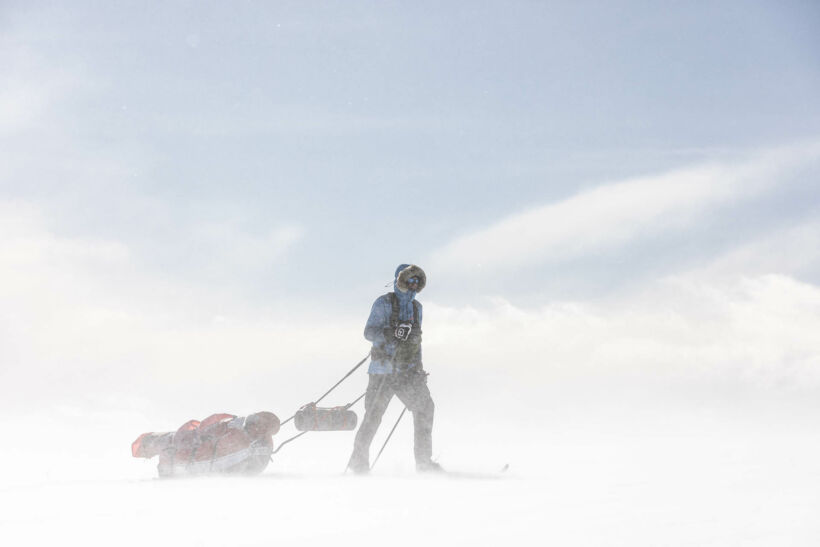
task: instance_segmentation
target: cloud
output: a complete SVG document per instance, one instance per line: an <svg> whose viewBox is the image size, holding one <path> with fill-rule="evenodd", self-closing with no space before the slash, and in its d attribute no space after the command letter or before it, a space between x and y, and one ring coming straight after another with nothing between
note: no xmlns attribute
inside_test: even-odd
<svg viewBox="0 0 820 547"><path fill-rule="evenodd" d="M536 207L510 216L474 232L458 237L432 253L429 263L433 270L459 272L467 265L486 272L510 270L537 263L567 261L607 249L617 248L632 241L665 233L684 230L709 211L734 201L750 198L780 187L794 170L816 163L820 155L820 145L812 144L763 152L746 161L731 163L713 163L654 176L636 178L605 185L575 195L565 200Z"/></svg>
<svg viewBox="0 0 820 547"><path fill-rule="evenodd" d="M45 267L58 269L80 263L120 263L129 259L130 252L126 246L120 242L97 238L78 239L49 235L46 217L39 209L23 201L0 201L0 262L13 271L20 271L20 266L26 264L39 264Z"/></svg>
<svg viewBox="0 0 820 547"><path fill-rule="evenodd" d="M548 386L609 385L613 382L632 383L639 388L655 385L699 386L695 393L711 385L750 386L766 389L820 389L820 298L820 288L782 275L771 274L713 282L684 275L651 283L643 291L618 300L602 302L557 302L534 309L519 308L501 298L484 307L447 308L430 303L426 304L425 355L431 362L457 368L457 374L488 375L505 385L547 390Z"/></svg>
<svg viewBox="0 0 820 547"><path fill-rule="evenodd" d="M759 275L773 273L785 273L813 278L820 275L820 219L813 219L784 227L742 244L732 249L703 266L688 272L689 276L704 279L716 279L742 275Z"/></svg>
<svg viewBox="0 0 820 547"><path fill-rule="evenodd" d="M0 51L0 67L5 75L0 81L0 136L13 136L18 132L27 130L48 128L54 120L47 124L46 120L58 106L64 103L79 90L92 87L94 82L81 67L66 68L50 66L43 58L30 48L14 44L13 38Z"/></svg>
<svg viewBox="0 0 820 547"><path fill-rule="evenodd" d="M362 337L363 317L304 311L300 316L259 308L243 309L206 289L189 286L184 279L164 279L159 272L138 271L132 250L107 239L70 238L52 233L36 208L17 203L0 207L0 398L25 424L56 423L60 431L94 428L106 433L92 438L108 454L128 445L139 431L172 429L185 420L222 410L242 414L267 408L283 418L326 390L370 348ZM617 300L555 302L535 308L517 307L501 297L478 307L447 307L425 300L425 360L438 406L441 431L499 424L499 432L523 426L540 436L538 417L549 414L552 424L586 410L583 400L593 401L592 414L681 394L689 411L700 411L690 400L704 398L716 384L722 387L721 398L746 389L790 396L799 390L814 398L820 387L820 288L783 275L736 276L718 280L685 274L653 282ZM328 406L353 401L366 387L364 368L324 401ZM285 229L269 236L286 247L293 236ZM213 238L231 238L233 228L226 228Z"/></svg>
<svg viewBox="0 0 820 547"><path fill-rule="evenodd" d="M346 314L331 317L311 311L294 314L234 299L217 286L196 286L181 278L168 278L160 272L141 270L133 250L113 239L67 237L53 233L40 210L23 202L1 202L0 207L0 382L5 400L67 400L118 393L124 397L155 398L183 406L216 401L236 410L274 396L281 408L291 408L342 373L369 348L361 335L362 317ZM522 400L544 386L586 390L592 384L632 383L641 390L654 385L695 386L694 393L715 383L769 389L820 389L820 288L775 270L778 261L767 253L798 233L804 238L796 248L816 240L817 227L810 222L769 240L736 249L714 263L716 269L685 272L647 283L615 298L556 301L540 307L520 307L501 297L485 305L449 307L425 300L425 357L440 389L449 390L470 382L486 382L470 393ZM275 260L298 240L301 229L285 226L257 236L246 235L233 223L205 228L200 235L227 260Z"/></svg>
<svg viewBox="0 0 820 547"><path fill-rule="evenodd" d="M245 302L231 296L230 288L197 284L183 278L169 278L164 272L145 269L133 249L111 236L86 237L66 236L53 232L40 208L22 201L0 201L0 373L5 387L18 394L37 384L39 396L99 381L104 374L116 385L118 379L125 384L162 378L174 385L204 370L212 370L214 382L235 376L240 369L260 363L293 362L295 352L303 351L306 359L315 358L317 350L310 350L315 328L310 320L257 315ZM271 262L281 257L301 235L301 228L286 226L255 237L243 233L234 226L206 231L205 239L215 263L227 263L235 267ZM338 348L345 345L337 339Z"/></svg>
<svg viewBox="0 0 820 547"><path fill-rule="evenodd" d="M229 272L235 275L239 272L255 271L269 267L283 259L287 252L304 236L305 229L298 225L287 225L275 227L261 233L252 233L243 228L239 221L224 221L197 225L192 228L191 241L194 246L207 250L214 259L210 261L208 267L211 272Z"/></svg>

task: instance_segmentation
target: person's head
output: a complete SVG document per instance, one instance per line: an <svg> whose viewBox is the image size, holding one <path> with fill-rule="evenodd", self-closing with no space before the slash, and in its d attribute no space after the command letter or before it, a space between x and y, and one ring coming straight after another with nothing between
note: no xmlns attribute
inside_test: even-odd
<svg viewBox="0 0 820 547"><path fill-rule="evenodd" d="M409 291L418 292L419 285L420 279L418 276L414 276L407 279L405 283Z"/></svg>
<svg viewBox="0 0 820 547"><path fill-rule="evenodd" d="M400 264L396 270L395 275L395 289L402 292L406 292L419 293L426 285L426 274L419 266L411 264Z"/></svg>

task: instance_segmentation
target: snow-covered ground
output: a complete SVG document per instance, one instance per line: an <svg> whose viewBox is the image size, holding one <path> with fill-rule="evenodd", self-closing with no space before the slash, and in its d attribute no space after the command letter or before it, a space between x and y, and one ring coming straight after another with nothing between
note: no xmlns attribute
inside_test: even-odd
<svg viewBox="0 0 820 547"><path fill-rule="evenodd" d="M216 477L164 480L155 479L155 461L130 459L127 443L137 434L124 427L85 429L81 425L52 432L53 457L47 457L48 443L3 448L10 455L0 492L0 539L4 545L386 545L480 545L731 546L811 546L820 541L817 513L820 484L820 442L812 433L811 416L800 412L800 405L782 401L747 401L735 408L693 403L687 407L659 403L654 407L572 409L560 404L547 414L537 412L529 419L516 413L493 423L467 425L443 417L437 429L436 451L444 466L459 473L441 476L415 475L411 460L410 421L402 422L372 476L362 477L341 474L353 436L349 432L313 433L285 448L262 476L234 478ZM384 422L390 425L399 409L395 403ZM387 428L383 427L373 449L379 446ZM281 441L291 431L287 428L274 438ZM523 426L510 425L515 416ZM496 473L507 462L509 471Z"/></svg>

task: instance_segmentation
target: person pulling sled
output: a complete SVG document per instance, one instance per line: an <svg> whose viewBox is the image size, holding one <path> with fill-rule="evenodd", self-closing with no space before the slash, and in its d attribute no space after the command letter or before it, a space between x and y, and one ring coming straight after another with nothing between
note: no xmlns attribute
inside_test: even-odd
<svg viewBox="0 0 820 547"><path fill-rule="evenodd" d="M368 371L369 378L365 399L365 414L355 437L353 451L347 467L356 474L364 474L370 471L370 445L394 393L413 415L414 427L414 453L417 470L421 472L442 471L441 466L432 460L432 432L435 406L427 384L428 373L423 369L421 345L422 304L414 298L426 286L426 275L420 267L412 264L402 264L394 271L394 291L381 296L373 303L364 331L365 338L372 342L371 361Z"/></svg>

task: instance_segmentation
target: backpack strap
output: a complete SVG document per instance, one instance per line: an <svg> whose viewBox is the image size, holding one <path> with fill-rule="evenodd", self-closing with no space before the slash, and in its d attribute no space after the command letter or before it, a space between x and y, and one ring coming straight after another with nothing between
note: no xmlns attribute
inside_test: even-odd
<svg viewBox="0 0 820 547"><path fill-rule="evenodd" d="M394 292L389 293L391 300L392 309L391 310L390 325L395 328L399 322L399 305L398 298ZM419 313L418 308L418 302L414 300L412 301L413 307L413 316L410 322L415 326L418 322Z"/></svg>
<svg viewBox="0 0 820 547"><path fill-rule="evenodd" d="M388 293L390 297L391 306L390 327L396 327L398 323L399 310L398 299L394 292L390 292L392 293Z"/></svg>

